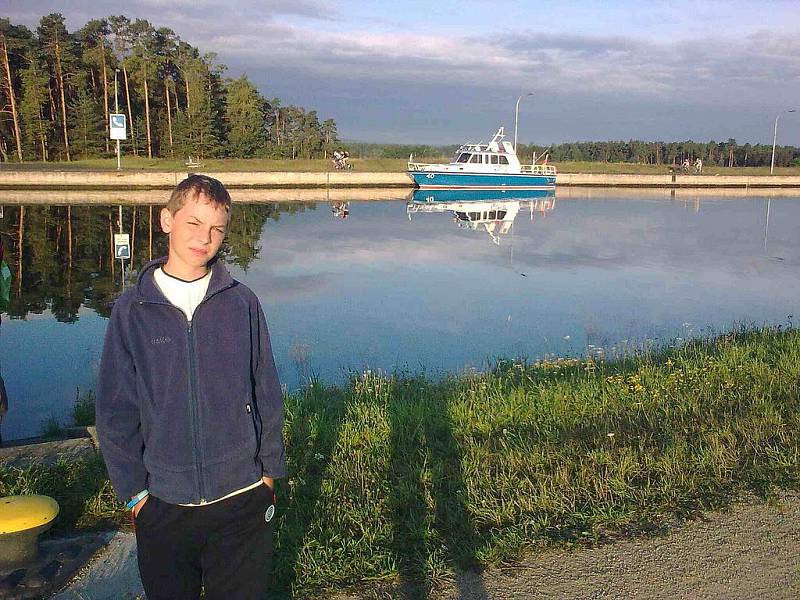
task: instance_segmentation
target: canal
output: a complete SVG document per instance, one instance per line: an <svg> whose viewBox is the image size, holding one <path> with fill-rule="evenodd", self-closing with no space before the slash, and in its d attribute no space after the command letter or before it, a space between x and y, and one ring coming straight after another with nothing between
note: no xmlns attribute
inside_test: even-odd
<svg viewBox="0 0 800 600"><path fill-rule="evenodd" d="M500 357L611 356L744 326L791 325L800 305L800 197L755 191L724 195L720 192L574 189L552 194L408 195L399 190L354 195L342 190L301 202L282 202L275 194L298 195L291 191L247 194L246 202L237 203L222 256L235 277L250 286L260 298L269 322L279 376L289 391L314 378L338 385L362 370L424 372L433 377L486 367ZM165 239L158 229L157 191L142 197L120 193L85 204L80 195L48 192L52 201L28 203L18 193L11 205L0 202L0 229L13 278L10 303L0 326L0 367L10 399L10 410L2 425L3 440L37 435L48 418L68 424L75 398L94 388L106 324L115 297L136 279L123 277L120 261L113 259L112 234L118 230L121 204L123 230L131 235L133 258L125 267L128 276L151 258L165 253Z"/></svg>

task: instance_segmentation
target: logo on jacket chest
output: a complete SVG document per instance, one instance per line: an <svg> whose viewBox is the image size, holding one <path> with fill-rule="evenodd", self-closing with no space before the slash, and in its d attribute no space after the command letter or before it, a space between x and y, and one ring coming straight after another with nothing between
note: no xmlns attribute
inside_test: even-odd
<svg viewBox="0 0 800 600"><path fill-rule="evenodd" d="M161 345L168 344L172 342L172 338L168 336L158 336L160 337L155 337L151 339L151 344L156 345Z"/></svg>

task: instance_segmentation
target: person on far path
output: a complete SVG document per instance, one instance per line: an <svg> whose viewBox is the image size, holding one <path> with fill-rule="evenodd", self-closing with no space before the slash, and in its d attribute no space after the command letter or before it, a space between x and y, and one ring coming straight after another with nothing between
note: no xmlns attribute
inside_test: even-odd
<svg viewBox="0 0 800 600"><path fill-rule="evenodd" d="M191 175L176 187L159 218L169 241L167 257L150 262L141 269L136 285L126 290L115 304L107 329L97 388L97 429L100 445L115 492L132 510L141 578L148 600L198 600L203 589L206 600L254 600L264 598L269 590L275 508L274 479L287 475L283 439L283 402L264 314L253 291L232 278L217 255L230 223L231 198L220 181L201 175Z"/></svg>
<svg viewBox="0 0 800 600"><path fill-rule="evenodd" d="M698 157L695 162L694 166L696 175L700 175L702 173L703 163L702 158Z"/></svg>

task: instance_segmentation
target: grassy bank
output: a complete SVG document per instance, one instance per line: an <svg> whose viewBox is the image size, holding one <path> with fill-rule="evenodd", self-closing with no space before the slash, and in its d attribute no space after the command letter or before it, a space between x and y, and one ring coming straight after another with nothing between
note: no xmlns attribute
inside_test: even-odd
<svg viewBox="0 0 800 600"><path fill-rule="evenodd" d="M332 170L332 162L328 160L209 159L203 161L202 166L190 169L197 172L323 172ZM581 162L554 163L559 172L570 173L627 174L644 174L661 175L670 173L670 165L654 165L627 163ZM6 164L1 168L11 170L18 169L48 171L73 170L116 171L116 159L92 159L69 162ZM123 157L123 170L130 171L139 170L177 172L190 170L182 160L150 159L140 157ZM351 161L356 172L404 172L407 168L407 159L360 159L356 158ZM703 168L703 175L769 175L769 167L720 167L708 165ZM775 169L775 175L800 175L800 167L780 167ZM449 157L419 157L415 159L421 162L449 162Z"/></svg>
<svg viewBox="0 0 800 600"><path fill-rule="evenodd" d="M373 588L414 581L421 597L458 569L511 559L523 550L558 544L588 544L627 534L657 530L677 516L722 506L745 491L767 496L775 487L798 488L800 448L800 331L767 330L727 334L716 339L610 361L566 359L534 363L499 362L491 372L459 375L435 381L423 376L361 374L343 389L314 384L287 399L287 440L292 478L279 489L280 519L275 573L279 589L293 588L296 597L314 597L319 590L369 582ZM60 500L82 496L85 510L70 526L90 527L109 519L109 490L91 462L73 465L49 475L7 469L0 471L0 495L29 491L50 493ZM86 473L71 484L68 473Z"/></svg>
<svg viewBox="0 0 800 600"><path fill-rule="evenodd" d="M324 172L333 170L332 160L314 159L283 160L263 159L211 159L203 160L201 166L187 167L183 160L158 159L149 159L141 157L123 157L122 167L124 171L205 172ZM3 167L11 171L15 169L37 171L79 171L83 170L100 171L116 171L116 158L112 159L91 159L66 162L7 164ZM362 172L401 172L407 169L407 161L391 159L353 159L354 170Z"/></svg>

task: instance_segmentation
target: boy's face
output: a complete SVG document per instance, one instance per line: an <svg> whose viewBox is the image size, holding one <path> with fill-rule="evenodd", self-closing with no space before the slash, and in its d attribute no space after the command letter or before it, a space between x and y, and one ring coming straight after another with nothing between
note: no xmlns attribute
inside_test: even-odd
<svg viewBox="0 0 800 600"><path fill-rule="evenodd" d="M173 215L166 208L162 209L160 217L162 230L169 236L169 253L165 269L170 274L181 279L192 280L203 276L207 271L207 264L216 254L223 242L228 224L228 213L224 208L213 203L203 195L199 195L186 201L183 207Z"/></svg>

